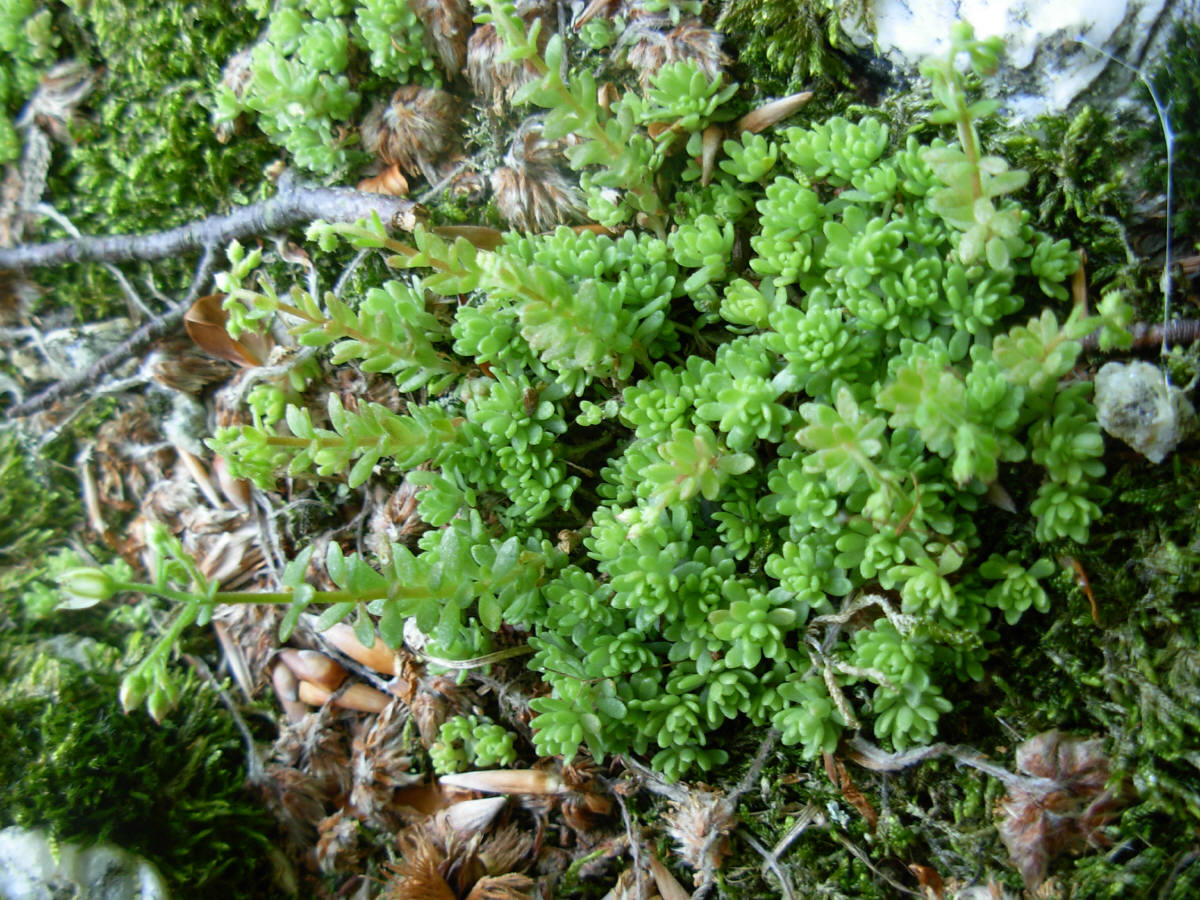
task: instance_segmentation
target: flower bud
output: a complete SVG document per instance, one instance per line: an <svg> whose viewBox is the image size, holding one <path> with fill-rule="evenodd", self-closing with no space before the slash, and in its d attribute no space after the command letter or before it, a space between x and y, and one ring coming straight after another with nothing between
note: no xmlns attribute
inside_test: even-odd
<svg viewBox="0 0 1200 900"><path fill-rule="evenodd" d="M145 702L150 686L150 680L144 673L135 670L124 677L120 686L118 696L124 712L128 713Z"/></svg>
<svg viewBox="0 0 1200 900"><path fill-rule="evenodd" d="M83 603L68 603L73 608L85 608L112 597L119 588L118 582L108 573L102 569L89 567L78 567L66 571L58 577L59 585L76 601L87 601Z"/></svg>
<svg viewBox="0 0 1200 900"><path fill-rule="evenodd" d="M151 690L147 703L147 711L157 724L161 724L174 707L175 703L169 692L160 685Z"/></svg>

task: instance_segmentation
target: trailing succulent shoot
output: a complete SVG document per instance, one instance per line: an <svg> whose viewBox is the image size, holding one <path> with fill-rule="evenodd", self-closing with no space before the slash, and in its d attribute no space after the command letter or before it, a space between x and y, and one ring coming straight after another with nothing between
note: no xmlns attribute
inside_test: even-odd
<svg viewBox="0 0 1200 900"><path fill-rule="evenodd" d="M331 543L325 567L338 589L319 593L302 582L311 549L290 566L281 592L261 599L291 604L290 623L308 603L328 603L321 624L369 612L386 642L398 646L409 618L431 638L428 655L461 659L487 654L498 631L522 636L546 691L532 701L534 742L540 754L640 752L670 779L727 759L715 732L735 720L776 727L808 756L832 750L845 729L867 727L897 748L930 741L954 702L954 681L981 678L997 625L1048 605L1040 583L1055 565L1000 542L1006 528L986 526L987 498L1011 490L1032 515L1038 542L1085 541L1103 498L1100 434L1085 384L1060 387L1081 353L1080 338L1104 324L1115 335L1123 313L1115 299L1096 317L1062 307L1063 285L1079 263L1066 244L1039 232L1011 194L1025 177L982 151L975 124L992 107L966 99L957 57L985 73L1001 48L958 26L948 56L926 67L954 141L897 140L877 119L833 119L769 136L733 135L709 184L687 163L684 180L665 192L666 147L641 126L665 122L683 145L724 114L730 91L685 65L665 67L646 93L600 110L589 80L563 81L556 36L539 56L537 39L506 4L492 2L488 20L539 74L517 97L549 107L546 132L581 137L569 152L601 221L642 225L617 236L564 228L536 237L508 234L491 250L419 230L409 242L389 235L381 222L313 226L308 237L328 252L343 242L390 253L391 278L352 301L275 289L252 255L234 247L223 285L234 328L262 328L279 316L303 345L330 346L332 364L350 361L393 377L407 398L405 410L291 398L283 413L217 432L211 443L233 470L269 487L275 477L401 478L420 486L418 513L429 527L414 547L394 545L383 570ZM502 741L479 722L448 726L442 767L461 765L459 745L504 760ZM252 598L218 593L193 575L199 605ZM748 266L732 262L738 233L750 235Z"/></svg>

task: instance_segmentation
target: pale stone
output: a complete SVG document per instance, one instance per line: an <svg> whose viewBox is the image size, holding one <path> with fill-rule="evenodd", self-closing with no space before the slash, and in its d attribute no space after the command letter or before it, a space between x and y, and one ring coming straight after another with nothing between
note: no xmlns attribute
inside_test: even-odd
<svg viewBox="0 0 1200 900"><path fill-rule="evenodd" d="M1095 400L1098 422L1107 433L1120 439L1154 463L1161 463L1186 435L1193 416L1193 409L1181 390L1169 384L1163 370L1147 362L1136 361L1131 363L1110 362L1102 367L1095 377Z"/></svg>
<svg viewBox="0 0 1200 900"><path fill-rule="evenodd" d="M959 20L971 23L979 37L1001 36L1005 41L1006 53L997 81L989 87L989 93L1004 100L1007 115L1019 119L1064 110L1079 97L1112 99L1128 92L1135 75L1075 40L1080 37L1137 66L1152 52L1165 19L1196 15L1196 0L1098 0L1086 3L1075 0L871 0L876 28L875 52L911 75L924 57L946 52L950 27ZM842 24L857 45L872 47L872 38L850 14Z"/></svg>
<svg viewBox="0 0 1200 900"><path fill-rule="evenodd" d="M0 900L55 900L62 897L78 897L93 900L166 900L168 893L162 877L150 863L112 845L98 845L84 849L72 843L54 843L41 831L12 827L0 831Z"/></svg>

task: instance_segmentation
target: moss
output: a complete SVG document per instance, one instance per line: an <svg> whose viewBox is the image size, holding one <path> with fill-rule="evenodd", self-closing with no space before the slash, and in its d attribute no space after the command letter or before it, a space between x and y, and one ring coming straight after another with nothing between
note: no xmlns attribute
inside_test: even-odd
<svg viewBox="0 0 1200 900"><path fill-rule="evenodd" d="M59 54L81 59L100 72L96 85L73 127L73 145L56 149L64 157L54 163L47 193L83 233L144 233L175 226L263 195L262 169L274 153L264 140L243 140L225 147L216 141L206 104L227 57L255 37L258 21L241 4L182 4L161 0L99 0L73 3L67 11L55 6L66 40ZM67 304L93 318L109 315L121 301L117 287L103 267L70 266L41 276L54 287L56 302ZM153 268L153 279L167 293L187 287L193 260L167 260Z"/></svg>
<svg viewBox="0 0 1200 900"><path fill-rule="evenodd" d="M0 595L14 595L38 573L42 559L49 549L62 543L81 513L73 478L63 476L66 442L58 442L38 453L33 452L34 448L23 446L19 435L11 429L0 432Z"/></svg>
<svg viewBox="0 0 1200 900"><path fill-rule="evenodd" d="M7 749L0 763L0 782L6 801L0 815L0 824L46 828L56 839L90 842L109 840L156 863L176 897L272 896L269 834L274 826L266 811L242 789L244 747L214 692L190 682L187 713L161 728L148 727L142 715L123 716L114 699L117 678L109 671L119 655L114 648L92 643L94 666L91 670L59 656L63 642L21 641L6 640L0 671L7 685L0 697L0 738Z"/></svg>
<svg viewBox="0 0 1200 900"><path fill-rule="evenodd" d="M1167 109L1176 138L1174 153L1176 164L1174 174L1174 227L1181 238L1195 242L1200 222L1200 173L1192 162L1200 153L1200 74L1195 63L1200 54L1200 23L1181 19L1174 26L1163 56L1150 75L1160 101ZM1144 172L1146 187L1153 192L1163 191L1166 182L1165 159L1158 153ZM1157 146L1161 146L1162 135L1157 125L1150 130L1149 138ZM1139 87L1149 114L1158 120L1146 90Z"/></svg>
<svg viewBox="0 0 1200 900"><path fill-rule="evenodd" d="M733 0L725 5L717 26L724 31L738 63L755 73L755 83L765 92L785 93L799 89L810 80L825 80L847 85L851 75L848 61L854 51L840 24L842 16L852 15L873 31L869 5L861 0Z"/></svg>

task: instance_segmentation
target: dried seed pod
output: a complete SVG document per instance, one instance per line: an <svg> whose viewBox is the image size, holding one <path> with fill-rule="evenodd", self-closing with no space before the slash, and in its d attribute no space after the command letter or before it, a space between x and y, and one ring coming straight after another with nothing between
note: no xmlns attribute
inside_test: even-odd
<svg viewBox="0 0 1200 900"><path fill-rule="evenodd" d="M373 493L373 508L369 517L364 542L365 546L380 559L381 563L387 565L392 561L392 544L401 544L415 550L417 539L429 528L417 514L417 499L419 488L406 478L390 495L381 486ZM435 233L439 233L441 229L435 228Z"/></svg>
<svg viewBox="0 0 1200 900"><path fill-rule="evenodd" d="M250 63L253 47L247 47L230 57L222 71L221 85L229 89L237 99L241 99L251 79ZM238 119L218 122L214 129L217 140L223 144L228 142L237 131Z"/></svg>
<svg viewBox="0 0 1200 900"><path fill-rule="evenodd" d="M615 85L610 82L606 82L597 87L597 102L600 107L606 111L610 110L613 104L619 100L619 93Z"/></svg>
<svg viewBox="0 0 1200 900"><path fill-rule="evenodd" d="M669 21L664 17L648 16L631 23L622 40L631 44L626 54L627 64L638 73L639 82L644 89L664 65L680 61L694 61L709 80L715 79L730 61L721 49L721 35L696 18L686 19L667 31L661 30Z"/></svg>
<svg viewBox="0 0 1200 900"><path fill-rule="evenodd" d="M735 808L723 794L715 791L692 788L688 790L684 799L672 802L665 818L666 830L674 842L683 861L698 872L711 874L718 870L729 851L729 836L736 826Z"/></svg>
<svg viewBox="0 0 1200 900"><path fill-rule="evenodd" d="M458 118L458 100L446 91L406 84L398 89L387 104L378 105L369 112L361 127L361 134L364 148L377 154L386 164L398 166L409 173L421 172L431 184L437 180L434 164L438 157L452 146L453 127Z"/></svg>
<svg viewBox="0 0 1200 900"><path fill-rule="evenodd" d="M466 72L475 93L497 108L512 97L520 87L539 76L529 61L501 61L505 47L493 24L485 24L474 31L468 42ZM528 30L535 20L542 20L538 44L539 53L544 52L549 36L553 30L553 22L548 19L553 11L553 5L545 0L519 0L515 8Z"/></svg>
<svg viewBox="0 0 1200 900"><path fill-rule="evenodd" d="M440 689L441 684L449 679L434 679L423 684L409 704L410 709L423 743L429 748L437 740L439 729L451 713L452 704L449 696Z"/></svg>
<svg viewBox="0 0 1200 900"><path fill-rule="evenodd" d="M426 781L420 765L420 746L413 740L406 740L405 725L407 720L399 703L391 702L372 722L369 728L352 740L350 769L351 777L350 803L364 821L375 827L395 831L412 815L398 814L394 801L397 790L422 784Z"/></svg>
<svg viewBox="0 0 1200 900"><path fill-rule="evenodd" d="M200 460L181 445L175 444L178 457L184 468L194 481L211 506L219 509L223 505L209 474L204 464Z"/></svg>
<svg viewBox="0 0 1200 900"><path fill-rule="evenodd" d="M609 797L593 792L572 791L563 798L562 811L565 820L576 832L586 832L593 831L613 814L613 802Z"/></svg>
<svg viewBox="0 0 1200 900"><path fill-rule="evenodd" d="M387 875L384 890L380 896L389 900L401 900L405 898L420 898L424 900L457 900L456 894L441 874L446 865L446 854L423 829L407 829L398 840L400 854L397 862L386 864Z"/></svg>
<svg viewBox="0 0 1200 900"><path fill-rule="evenodd" d="M278 657L298 678L330 692L335 691L345 679L347 674L345 669L333 659L316 651L286 648L279 652Z"/></svg>
<svg viewBox="0 0 1200 900"><path fill-rule="evenodd" d="M230 474L226 460L221 455L214 455L212 467L222 494L234 507L243 512L249 512L251 503L252 485L248 480L243 478L235 478Z"/></svg>
<svg viewBox="0 0 1200 900"><path fill-rule="evenodd" d="M446 72L452 76L462 70L466 57L467 42L473 28L473 15L471 5L467 0L410 0L410 7L421 20L424 27L424 43L439 57Z"/></svg>
<svg viewBox="0 0 1200 900"><path fill-rule="evenodd" d="M150 373L157 382L169 388L191 394L200 394L211 385L228 380L235 371L227 362L214 358L199 348L189 337L175 336L160 341L150 359Z"/></svg>
<svg viewBox="0 0 1200 900"><path fill-rule="evenodd" d="M321 871L327 874L333 874L339 871L352 871L359 868L367 852L360 839L362 831L359 821L345 809L341 809L319 822L317 828L319 837L315 849L316 860Z"/></svg>
<svg viewBox="0 0 1200 900"><path fill-rule="evenodd" d="M542 136L541 121L533 117L520 126L504 159L504 165L492 172L491 181L498 211L511 227L526 231L546 231L560 224L586 217L586 208L576 184L562 173L553 162L562 155L557 142L546 141Z"/></svg>

